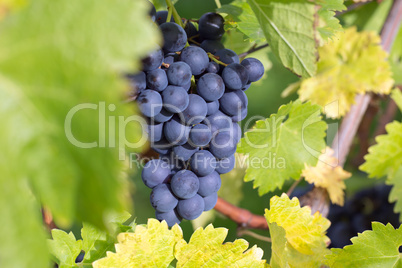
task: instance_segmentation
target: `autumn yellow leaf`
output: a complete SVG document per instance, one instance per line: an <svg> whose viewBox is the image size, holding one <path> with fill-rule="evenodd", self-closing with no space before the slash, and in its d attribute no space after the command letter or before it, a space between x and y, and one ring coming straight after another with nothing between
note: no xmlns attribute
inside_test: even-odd
<svg viewBox="0 0 402 268"><path fill-rule="evenodd" d="M339 32L330 42L319 48L320 59L317 66L317 72L316 76L303 80L298 91L301 100L304 101L310 100L313 104L318 104L324 107L324 113L331 118L340 118L348 112L355 99L356 95L368 92L372 92L380 94L389 94L394 83L390 66L387 60L388 54L382 49L380 36L374 32L357 32L356 28L352 27L343 32Z"/></svg>
<svg viewBox="0 0 402 268"><path fill-rule="evenodd" d="M352 174L342 169L344 168L338 165L338 159L333 156L334 152L331 148L327 147L324 151L322 155L320 155L318 163L315 167L305 165L305 168L302 172L302 176L305 177L306 181L310 183L314 183L318 187L324 188L327 190L332 203L337 204L343 207L344 201L344 189L346 188L344 180L349 178Z"/></svg>
<svg viewBox="0 0 402 268"><path fill-rule="evenodd" d="M308 207L300 207L299 200L295 197L291 199L284 193L281 197L275 196L270 200L270 210L266 209L265 214L268 223L272 241L271 267L320 267L325 256L331 252L327 249L327 245L330 239L326 236L326 231L330 225L330 222L318 212L311 216L311 209Z"/></svg>

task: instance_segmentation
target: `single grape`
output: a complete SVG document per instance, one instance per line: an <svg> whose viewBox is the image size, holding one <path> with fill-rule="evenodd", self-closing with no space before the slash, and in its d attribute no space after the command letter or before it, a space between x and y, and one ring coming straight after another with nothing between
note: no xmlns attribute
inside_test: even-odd
<svg viewBox="0 0 402 268"><path fill-rule="evenodd" d="M219 132L224 132L229 134L233 139L236 144L240 141L242 132L241 133L241 128L238 123L234 122L230 124L229 128L220 129Z"/></svg>
<svg viewBox="0 0 402 268"><path fill-rule="evenodd" d="M222 76L223 80L228 88L235 90L239 90L241 89L247 84L249 77L247 70L243 65L236 63L231 63L223 69Z"/></svg>
<svg viewBox="0 0 402 268"><path fill-rule="evenodd" d="M140 95L138 96L137 101L140 110L145 116L149 117L153 117L160 113L162 109L162 100L161 95L157 92L156 91L147 89L147 90L142 91Z"/></svg>
<svg viewBox="0 0 402 268"><path fill-rule="evenodd" d="M165 123L164 124L164 134L167 140L170 144L175 145L184 145L188 140L190 129L190 127L183 124L182 123L178 117L174 117L169 121Z"/></svg>
<svg viewBox="0 0 402 268"><path fill-rule="evenodd" d="M208 116L205 118L204 123L209 126L213 135L219 130L229 130L233 124L232 119L220 111L218 110L215 114Z"/></svg>
<svg viewBox="0 0 402 268"><path fill-rule="evenodd" d="M165 64L169 64L169 65L179 60L179 55L176 53L169 53L167 54L166 54L163 61Z"/></svg>
<svg viewBox="0 0 402 268"><path fill-rule="evenodd" d="M167 21L168 11L164 10L156 12L155 17L155 22L159 25L161 25ZM171 22L175 22L174 18L173 17L172 15L170 21Z"/></svg>
<svg viewBox="0 0 402 268"><path fill-rule="evenodd" d="M209 62L209 63L206 70L207 73L215 73L215 74L219 72L220 68L218 64L217 63L212 61L213 62Z"/></svg>
<svg viewBox="0 0 402 268"><path fill-rule="evenodd" d="M214 193L208 196L204 197L203 196L204 204L204 211L208 211L214 208L216 204L218 199L218 194L216 193Z"/></svg>
<svg viewBox="0 0 402 268"><path fill-rule="evenodd" d="M213 172L203 177L199 177L199 185L198 194L202 196L203 197L210 195L217 192L220 189L221 185L221 179L219 174L215 171L213 171Z"/></svg>
<svg viewBox="0 0 402 268"><path fill-rule="evenodd" d="M194 94L189 94L189 103L187 107L182 113L183 119L186 124L190 125L197 124L201 122L205 119L207 112L207 105L204 99L198 95Z"/></svg>
<svg viewBox="0 0 402 268"><path fill-rule="evenodd" d="M188 84L191 80L192 75L190 66L187 63L183 62L173 62L166 71L169 84L179 86L183 86Z"/></svg>
<svg viewBox="0 0 402 268"><path fill-rule="evenodd" d="M244 91L248 90L250 88L251 84L251 82L249 82L249 83L245 85L242 89Z"/></svg>
<svg viewBox="0 0 402 268"><path fill-rule="evenodd" d="M166 162L163 161L158 159L154 159L154 160L149 161L144 167L142 171L142 179L145 185L150 188L153 188L158 185L165 182L170 178L171 170L169 166Z"/></svg>
<svg viewBox="0 0 402 268"><path fill-rule="evenodd" d="M209 58L207 54L202 48L194 46L190 46L183 49L180 56L181 61L185 62L186 63L190 66L192 74L195 75L199 75L206 71L207 66L208 68Z"/></svg>
<svg viewBox="0 0 402 268"><path fill-rule="evenodd" d="M207 106L208 110L207 111L207 116L214 114L219 110L220 104L219 106L219 101L217 100L211 102L207 102Z"/></svg>
<svg viewBox="0 0 402 268"><path fill-rule="evenodd" d="M197 29L192 22L188 21L184 21L186 22L183 22L185 26L184 25L184 29L187 35L187 38L190 38L195 36L198 35L198 31Z"/></svg>
<svg viewBox="0 0 402 268"><path fill-rule="evenodd" d="M179 215L183 218L187 220L193 220L197 218L201 215L204 210L205 207L204 200L200 195L196 194L196 195L189 199L179 200L178 206L177 207L177 211Z"/></svg>
<svg viewBox="0 0 402 268"><path fill-rule="evenodd" d="M168 184L162 183L153 188L150 197L150 201L155 210L161 212L168 212L176 207L178 203L178 200L174 195L171 190L171 188Z"/></svg>
<svg viewBox="0 0 402 268"><path fill-rule="evenodd" d="M225 90L225 86L224 83L222 79L219 75L211 73L207 73L200 77L198 81L197 86L197 93L207 101L213 101L217 100L223 96Z"/></svg>
<svg viewBox="0 0 402 268"><path fill-rule="evenodd" d="M229 172L234 168L235 164L235 155L231 155L230 157L222 159L217 161L217 166L215 170L216 172L220 174L224 174Z"/></svg>
<svg viewBox="0 0 402 268"><path fill-rule="evenodd" d="M177 158L182 160L185 161L189 160L192 156L193 154L199 150L199 147L195 147L188 143L187 143L183 145L178 145L173 147L173 151ZM191 132L190 133L191 135Z"/></svg>
<svg viewBox="0 0 402 268"><path fill-rule="evenodd" d="M215 56L218 56L220 61L226 64L239 63L240 63L240 60L237 54L233 51L229 49L219 49L215 54Z"/></svg>
<svg viewBox="0 0 402 268"><path fill-rule="evenodd" d="M206 150L202 150L197 152L191 157L190 161L190 165L192 170L196 175L201 176L205 176L211 173L215 170L216 166L216 161L215 157L208 151Z"/></svg>
<svg viewBox="0 0 402 268"><path fill-rule="evenodd" d="M187 91L183 88L182 87L169 85L162 93L163 105L165 109L169 112L174 113L178 113L183 111L188 107L189 101L189 97Z"/></svg>
<svg viewBox="0 0 402 268"><path fill-rule="evenodd" d="M148 137L151 142L155 142L159 141L164 137L163 132L163 123L158 123L154 124L148 124L146 128L146 132L148 133Z"/></svg>
<svg viewBox="0 0 402 268"><path fill-rule="evenodd" d="M161 66L162 62L163 62L164 56L163 51L160 49L158 49L149 54L147 57L142 60L142 66L143 71L150 71L156 69Z"/></svg>
<svg viewBox="0 0 402 268"><path fill-rule="evenodd" d="M246 58L240 63L247 69L249 76L249 82L254 82L260 80L264 74L264 67L263 65L258 59L254 58Z"/></svg>
<svg viewBox="0 0 402 268"><path fill-rule="evenodd" d="M210 145L210 150L213 155L218 159L228 158L229 157L235 153L237 144L234 139L229 133L225 132L218 132L212 139Z"/></svg>
<svg viewBox="0 0 402 268"><path fill-rule="evenodd" d="M161 69L156 69L147 73L146 80L147 78L147 84L148 88L155 90L159 92L163 91L168 85L168 81L167 76L165 71Z"/></svg>
<svg viewBox="0 0 402 268"><path fill-rule="evenodd" d="M199 32L201 37L205 39L216 40L221 38L225 31L224 30L224 20L222 16L216 13L209 12L211 13L207 13L203 14L199 20Z"/></svg>
<svg viewBox="0 0 402 268"><path fill-rule="evenodd" d="M175 170L174 174L185 167L185 164L183 160L177 157L175 153L173 151L174 147L166 154L160 155L159 159L160 159L167 163L173 172L174 169L178 169L179 170Z"/></svg>
<svg viewBox="0 0 402 268"><path fill-rule="evenodd" d="M246 109L248 108L244 108L240 113L231 117L232 121L235 122L239 122L245 119L247 115L248 110Z"/></svg>
<svg viewBox="0 0 402 268"><path fill-rule="evenodd" d="M159 141L151 143L151 148L156 152L160 154L168 154L170 151L172 147L172 145L164 138Z"/></svg>
<svg viewBox="0 0 402 268"><path fill-rule="evenodd" d="M206 51L206 52L210 52L210 53L214 54L219 50L224 49L224 45L218 40L203 40L205 41L201 42L200 47Z"/></svg>
<svg viewBox="0 0 402 268"><path fill-rule="evenodd" d="M207 125L203 124L197 124L191 128L189 135L189 143L194 146L204 147L208 145L212 137L212 134L210 129Z"/></svg>
<svg viewBox="0 0 402 268"><path fill-rule="evenodd" d="M165 122L169 120L173 117L173 113L172 113L168 111L164 108L162 108L160 113L153 117L153 119L155 122L159 122L161 123Z"/></svg>
<svg viewBox="0 0 402 268"><path fill-rule="evenodd" d="M244 94L244 92L242 91L232 91L230 92L226 92L219 101L220 103L220 109L225 113L230 116L233 116L239 114L242 110L243 109L247 107L246 102L246 98L245 98L240 94Z"/></svg>
<svg viewBox="0 0 402 268"><path fill-rule="evenodd" d="M140 72L135 74L130 74L126 75L126 77L128 80L130 84L130 88L129 97L133 97L140 93L142 91L146 89L146 76L144 72Z"/></svg>
<svg viewBox="0 0 402 268"><path fill-rule="evenodd" d="M173 22L167 22L160 25L160 29L162 32L164 43L163 49L167 52L174 52L182 50L185 46L187 42L187 35L183 28L179 25Z"/></svg>
<svg viewBox="0 0 402 268"><path fill-rule="evenodd" d="M197 192L199 188L199 180L195 174L191 171L187 170L182 170L178 172L172 177L171 184L171 188L174 194L178 197L182 199L188 199L194 196Z"/></svg>
<svg viewBox="0 0 402 268"><path fill-rule="evenodd" d="M180 224L182 217L175 211L177 210L172 210L168 212L160 212L156 211L155 216L155 218L161 221L165 220L168 226L171 227L175 225L176 224Z"/></svg>
<svg viewBox="0 0 402 268"><path fill-rule="evenodd" d="M155 23L156 17L156 10L154 5L149 1L148 0L149 6L149 16L151 17L152 21L154 21Z"/></svg>

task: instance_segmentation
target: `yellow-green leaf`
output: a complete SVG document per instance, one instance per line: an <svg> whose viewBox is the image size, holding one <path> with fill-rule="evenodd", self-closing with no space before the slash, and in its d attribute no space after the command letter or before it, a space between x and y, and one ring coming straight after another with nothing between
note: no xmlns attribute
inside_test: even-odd
<svg viewBox="0 0 402 268"><path fill-rule="evenodd" d="M199 227L193 234L188 244L184 240L180 240L175 247L175 256L177 260L177 267L183 268L204 267L267 267L265 260L261 260L263 253L262 249L255 246L247 250L249 245L247 241L239 239L230 244L230 242L222 244L226 238L228 230L224 228L215 228L211 225L209 225L204 229Z"/></svg>
<svg viewBox="0 0 402 268"><path fill-rule="evenodd" d="M402 111L402 93L400 89L395 89L391 92L391 96L392 98L395 102L401 111Z"/></svg>
<svg viewBox="0 0 402 268"><path fill-rule="evenodd" d="M271 263L272 267L319 267L323 260L324 256L329 253L327 246L329 239L325 234L330 224L329 221L317 212L312 216L310 207L301 207L297 198L290 199L285 193L281 197L275 196L270 200L270 209L265 211L265 216L267 220L270 230L272 242L272 250Z"/></svg>
<svg viewBox="0 0 402 268"><path fill-rule="evenodd" d="M318 158L325 146L325 133L327 126L320 116L320 106L309 103L302 104L299 100L295 102L281 106L277 114L272 114L268 119L257 121L255 126L245 134L240 143L237 151L247 156L249 165L246 172L245 181L254 181L253 186L259 190L259 194L261 195L279 188L281 189L285 181L291 178L295 180L299 178L304 168L305 163L309 165L316 165Z"/></svg>
<svg viewBox="0 0 402 268"><path fill-rule="evenodd" d="M322 7L318 11L319 19L319 23L318 31L322 39L326 41L334 36L336 32L342 31L342 26L340 25L339 20L334 16L336 15L335 11L342 11L346 9L345 5L343 4L344 0L317 0L317 3Z"/></svg>
<svg viewBox="0 0 402 268"><path fill-rule="evenodd" d="M395 121L386 125L387 134L378 136L376 138L377 144L370 147L369 152L365 157L365 163L359 167L360 169L368 173L370 177L375 177L380 178L387 175L387 182L385 183L393 185L389 198L390 202L396 202L394 211L398 212L402 212L402 202L401 198L402 188L402 123Z"/></svg>
<svg viewBox="0 0 402 268"><path fill-rule="evenodd" d="M80 240L76 241L75 235L71 232L68 234L62 230L54 229L52 231L52 240L48 239L48 245L50 253L56 258L59 267L76 267L75 261L77 257L80 253L82 248L82 241Z"/></svg>
<svg viewBox="0 0 402 268"><path fill-rule="evenodd" d="M376 140L377 144L370 147L369 150L369 154L364 157L366 162L360 166L360 169L368 173L370 177L375 177L379 178L385 176L394 177L397 170L401 167L402 163L402 123L395 121L386 125L387 134L378 136L377 135Z"/></svg>
<svg viewBox="0 0 402 268"><path fill-rule="evenodd" d="M319 160L316 166L310 166L306 165L304 171L303 169L302 175L306 181L318 187L325 188L328 192L331 202L338 205L343 206L344 202L344 190L346 187L344 180L351 177L351 173L347 172L340 166L338 166L338 159L333 156L334 152L330 147L327 147L321 156L320 154Z"/></svg>
<svg viewBox="0 0 402 268"><path fill-rule="evenodd" d="M353 245L346 246L342 249L332 249L332 254L327 256L327 265L332 268L355 267L379 267L384 268L389 267L398 268L402 267L402 253L399 252L399 247L402 246L402 228L397 229L395 230L392 225L388 223L386 226L378 222L372 222L372 230L366 231L351 239Z"/></svg>
<svg viewBox="0 0 402 268"><path fill-rule="evenodd" d="M174 260L173 249L176 243L180 240L182 240L182 229L176 224L170 231L165 221L161 222L155 219L149 219L147 226L137 225L134 233L122 233L118 235L118 244L116 244L116 253L108 252L106 257L93 263L94 268L109 267L107 268L117 267L121 268L128 267L153 267L157 268L166 267Z"/></svg>
<svg viewBox="0 0 402 268"><path fill-rule="evenodd" d="M320 57L318 64L316 76L303 80L298 92L302 101L310 100L314 104L318 104L325 108L324 111L328 117L334 118L338 118L346 114L352 105L357 94L363 94L367 92L372 92L382 94L389 94L394 82L392 78L391 68L387 60L387 53L382 49L380 37L375 32L357 32L355 28L349 28L343 33L339 33L328 43L318 49Z"/></svg>

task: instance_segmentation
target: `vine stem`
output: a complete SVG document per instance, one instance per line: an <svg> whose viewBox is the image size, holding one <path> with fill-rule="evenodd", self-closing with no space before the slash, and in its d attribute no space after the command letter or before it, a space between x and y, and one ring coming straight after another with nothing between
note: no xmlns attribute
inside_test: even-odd
<svg viewBox="0 0 402 268"><path fill-rule="evenodd" d="M351 145L361 121L370 101L371 97L370 95L358 95L356 98L356 103L347 114L344 118L335 138L332 146L339 161L339 165L343 167L350 149ZM268 229L268 226L265 217L253 214L249 211L238 207L229 203L221 198L218 198L218 201L214 209L226 216L235 222L240 226L244 228L261 229ZM390 12L384 24L381 34L383 48L388 52L390 51L393 42L398 32L402 17L402 0L395 0L390 10ZM322 191L322 195L326 195L326 191ZM325 197L321 200L327 200Z"/></svg>
<svg viewBox="0 0 402 268"><path fill-rule="evenodd" d="M243 59L244 58L250 54L257 51L267 47L270 45L268 44L262 44L264 45L257 46L253 46L247 51L238 55L239 57L239 58Z"/></svg>
<svg viewBox="0 0 402 268"><path fill-rule="evenodd" d="M260 235L247 229L239 228L236 235L241 236L247 235L257 239L263 241L267 242L272 243L272 241L270 237L265 237L267 236Z"/></svg>
<svg viewBox="0 0 402 268"><path fill-rule="evenodd" d="M168 11L172 10L172 14L175 21L175 22L183 28L184 28L184 26L181 18L174 6L174 5L171 0L166 0L166 4L168 8Z"/></svg>
<svg viewBox="0 0 402 268"><path fill-rule="evenodd" d="M207 53L209 58L213 61L221 65L225 66L229 65L218 60L217 57L218 56L213 55L213 54L209 52Z"/></svg>
<svg viewBox="0 0 402 268"><path fill-rule="evenodd" d="M232 220L238 224L241 228L258 229L268 229L268 225L265 217L260 215L256 215L245 209L236 206L228 202L221 198L218 198L217 204L215 205L214 209Z"/></svg>
<svg viewBox="0 0 402 268"><path fill-rule="evenodd" d="M220 0L215 0L215 3L218 9L222 7L221 6Z"/></svg>

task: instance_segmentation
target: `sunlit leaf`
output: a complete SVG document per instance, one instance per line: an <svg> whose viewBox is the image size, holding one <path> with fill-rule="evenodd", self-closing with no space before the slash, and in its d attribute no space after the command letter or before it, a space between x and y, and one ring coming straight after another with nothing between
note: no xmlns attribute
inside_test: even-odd
<svg viewBox="0 0 402 268"><path fill-rule="evenodd" d="M174 260L173 249L177 242L182 239L182 231L178 225L175 225L170 231L165 221L161 222L154 219L149 219L147 226L137 225L134 233L122 233L118 235L118 244L116 244L116 253L108 252L106 257L93 263L94 268L111 267L167 267Z"/></svg>
<svg viewBox="0 0 402 268"><path fill-rule="evenodd" d="M267 41L258 21L253 11L249 5L246 0L236 0L228 4L223 6L216 10L220 13L224 13L228 15L225 18L225 24L232 28L237 28L241 32L246 35L248 40L252 42L262 43Z"/></svg>
<svg viewBox="0 0 402 268"><path fill-rule="evenodd" d="M82 241L80 240L76 241L75 235L71 232L68 234L62 230L54 229L52 231L52 240L48 239L48 244L50 252L57 260L57 264L61 267L77 267L75 261L77 257L80 253L82 248Z"/></svg>
<svg viewBox="0 0 402 268"><path fill-rule="evenodd" d="M246 172L245 181L254 181L254 187L258 188L260 196L277 188L281 189L285 181L291 178L295 180L299 178L304 168L305 163L309 165L316 165L318 158L325 146L325 133L327 126L325 122L321 119L319 106L308 103L303 104L299 101L281 106L277 114L272 114L268 119L257 121L255 126L247 132L238 147L238 151L248 157L247 161L249 165Z"/></svg>
<svg viewBox="0 0 402 268"><path fill-rule="evenodd" d="M357 32L355 28L349 28L343 33L339 33L327 44L319 48L320 59L318 63L317 76L302 81L301 86L298 92L302 101L309 100L313 103L325 107L324 111L328 117L335 118L342 117L350 108L357 94L363 94L367 92L372 92L380 94L389 94L394 82L387 58L387 54L381 47L380 37L373 32Z"/></svg>
<svg viewBox="0 0 402 268"><path fill-rule="evenodd" d="M314 3L302 0L247 0L253 10L258 20L268 42L275 55L279 58L283 65L302 77L312 77L316 72L316 59L317 45L314 32L314 23L315 7Z"/></svg>
<svg viewBox="0 0 402 268"><path fill-rule="evenodd" d="M211 225L208 225L205 229L199 228L194 232L188 244L184 240L180 240L175 247L175 256L177 260L177 267L183 268L202 267L267 267L265 260L261 260L263 253L262 249L255 246L249 249L249 243L243 239L239 239L231 243L229 242L222 244L226 238L228 230L224 228L215 228Z"/></svg>
<svg viewBox="0 0 402 268"><path fill-rule="evenodd" d="M402 255L399 250L399 247L402 246L402 228L394 229L392 225L388 223L386 226L378 222L372 222L372 229L358 234L358 236L351 239L353 245L346 246L342 249L332 249L332 254L327 256L327 263L331 268L356 267L402 267Z"/></svg>
<svg viewBox="0 0 402 268"><path fill-rule="evenodd" d="M323 188L327 190L332 203L337 204L343 207L344 201L344 189L346 188L344 180L351 177L351 173L347 172L340 166L338 166L338 159L333 156L334 152L331 148L327 147L324 153L320 155L319 160L316 166L310 166L306 165L302 173L302 176L305 177L306 181L310 183L314 183L315 186Z"/></svg>
<svg viewBox="0 0 402 268"><path fill-rule="evenodd" d="M272 250L271 263L272 267L319 267L323 260L324 256L329 253L327 246L329 239L325 234L330 224L329 221L317 212L313 216L309 207L301 207L297 198L290 199L285 193L281 197L275 196L270 200L270 209L265 211L265 216L267 220L270 230L272 242Z"/></svg>

